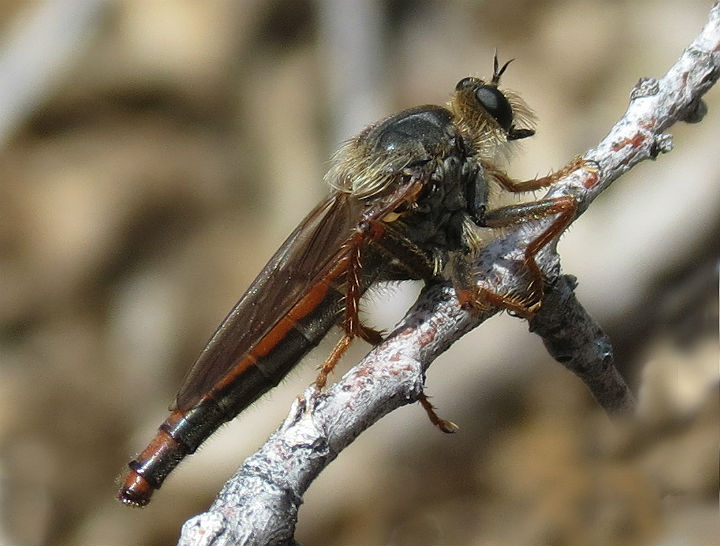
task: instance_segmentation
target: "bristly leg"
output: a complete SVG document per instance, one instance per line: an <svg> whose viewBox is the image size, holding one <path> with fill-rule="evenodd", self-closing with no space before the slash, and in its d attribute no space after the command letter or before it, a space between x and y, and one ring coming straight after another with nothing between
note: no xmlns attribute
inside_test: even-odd
<svg viewBox="0 0 720 546"><path fill-rule="evenodd" d="M501 170L495 167L490 163L483 161L482 166L486 175L496 181L507 191L515 193L519 193L532 191L548 187L569 174L577 170L582 169L590 171L594 171L595 167L589 162L580 157L576 157L574 160L561 169L546 176L536 178L523 181L519 181L510 177Z"/></svg>
<svg viewBox="0 0 720 546"><path fill-rule="evenodd" d="M524 257L524 261L531 278L524 294L497 294L486 289L476 287L474 280L467 271L455 276L456 289L461 304L480 309L491 307L500 307L526 319L531 319L540 307L543 297L543 276L535 258L541 250L564 231L574 218L577 211L577 204L570 196L545 199L533 202L503 207L489 211L481 219L483 227L500 228L557 215L549 227L527 245ZM574 171L581 169L594 170L593 166L579 156L561 169L549 175L525 181L517 181L487 162L482 162L485 175L499 183L507 191L517 193L531 191L547 187ZM458 269L469 267L463 258L456 260Z"/></svg>
<svg viewBox="0 0 720 546"><path fill-rule="evenodd" d="M432 424L445 433L453 433L460 429L458 425L448 420L446 420L438 416L433 405L430 402L427 396L423 393L421 393L419 399L420 403L425 410Z"/></svg>
<svg viewBox="0 0 720 546"><path fill-rule="evenodd" d="M361 294L361 285L360 274L362 267L360 260L362 246L372 240L373 234L377 237L378 229L382 231L382 225L378 223L369 223L362 229L358 229L349 244L353 247L349 255L346 272L345 318L343 322L344 335L338 342L331 353L321 367L315 382L316 387L319 391L325 387L328 377L355 337L360 337L372 345L377 345L383 339L379 332L363 325L359 319L359 302Z"/></svg>
<svg viewBox="0 0 720 546"><path fill-rule="evenodd" d="M327 383L328 376L332 371L337 363L350 345L354 336L347 333L345 333L336 345L331 353L320 368L318 375L315 381L315 385L318 391L323 389Z"/></svg>
<svg viewBox="0 0 720 546"><path fill-rule="evenodd" d="M496 228L505 227L532 220L537 220L550 216L557 215L556 219L537 237L530 242L525 251L524 261L532 279L527 288L527 296L520 299L526 306L526 314L533 315L539 308L542 302L543 292L543 276L535 258L541 250L564 231L574 218L577 210L577 205L574 199L568 196L545 199L540 201L504 207L488 212L485 218L486 227ZM517 312L516 308L510 307L510 310ZM521 311L520 316L526 316Z"/></svg>

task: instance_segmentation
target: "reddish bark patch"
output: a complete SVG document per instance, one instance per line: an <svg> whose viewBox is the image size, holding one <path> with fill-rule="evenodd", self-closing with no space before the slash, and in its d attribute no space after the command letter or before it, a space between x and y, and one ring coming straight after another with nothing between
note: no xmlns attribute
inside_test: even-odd
<svg viewBox="0 0 720 546"><path fill-rule="evenodd" d="M634 149L640 148L645 141L645 137L640 133L636 133L633 137L623 139L613 145L612 149L617 152L618 151L629 145Z"/></svg>
<svg viewBox="0 0 720 546"><path fill-rule="evenodd" d="M594 188L600 180L597 172L587 172L583 181L583 185L587 190Z"/></svg>

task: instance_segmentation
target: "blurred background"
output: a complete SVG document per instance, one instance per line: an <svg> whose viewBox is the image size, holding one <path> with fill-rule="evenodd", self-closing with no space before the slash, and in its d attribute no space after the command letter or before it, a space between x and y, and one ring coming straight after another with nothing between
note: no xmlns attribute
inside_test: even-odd
<svg viewBox="0 0 720 546"><path fill-rule="evenodd" d="M521 179L547 173L598 142L625 110L632 87L643 76L662 76L702 27L712 3L708 0L572 1L215 1L3 0L0 9L0 544L172 544L184 520L207 508L223 483L281 422L295 396L311 382L333 339L309 356L283 384L218 433L176 470L146 510L130 510L113 499L126 464L154 435L184 375L215 328L289 232L327 191L321 180L334 148L375 119L417 104L445 102L461 77L491 75L494 48L502 59L516 58L504 77L504 86L519 91L539 116L538 132L512 160L509 173ZM559 247L566 272L578 275L578 297L614 339L616 362L640 398L638 422L611 425L580 381L551 359L523 321L501 314L464 338L430 368L426 387L441 415L461 425L455 436L439 434L419 407L404 407L369 429L310 487L300 512L297 540L309 544L715 544L718 538L718 298L720 93L715 88L705 97L710 110L702 124L673 126L674 152L641 165L615 183L563 237ZM395 285L369 295L364 305L370 324L390 328L414 299L418 286ZM369 349L359 341L336 373L342 373Z"/></svg>

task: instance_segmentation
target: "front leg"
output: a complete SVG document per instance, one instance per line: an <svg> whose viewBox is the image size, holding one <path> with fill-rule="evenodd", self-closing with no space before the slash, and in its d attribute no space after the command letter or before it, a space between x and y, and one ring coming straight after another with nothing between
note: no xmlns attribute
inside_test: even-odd
<svg viewBox="0 0 720 546"><path fill-rule="evenodd" d="M589 162L579 157L578 157L563 168L548 175L524 181L518 181L510 177L504 172L485 160L481 162L483 168L487 176L495 180L507 191L515 193L519 193L537 190L547 187L578 169L595 170Z"/></svg>

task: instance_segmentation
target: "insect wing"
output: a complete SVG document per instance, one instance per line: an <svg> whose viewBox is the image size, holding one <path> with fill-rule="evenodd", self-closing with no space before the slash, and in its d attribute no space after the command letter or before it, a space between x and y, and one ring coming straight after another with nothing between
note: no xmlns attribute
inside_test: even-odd
<svg viewBox="0 0 720 546"><path fill-rule="evenodd" d="M337 260L358 221L362 204L350 195L342 193L332 193L314 209L292 233L270 260L220 325L185 378L176 400L176 408L189 409L221 379L295 305L310 288L315 278Z"/></svg>
<svg viewBox="0 0 720 546"><path fill-rule="evenodd" d="M400 206L414 201L427 180L427 176L399 177L391 190L370 199L361 200L349 193L333 192L313 210L286 240L221 324L187 375L176 399L176 408L190 409L223 378L318 282L324 280L332 269L347 258L352 249L348 243L361 222L379 220Z"/></svg>

